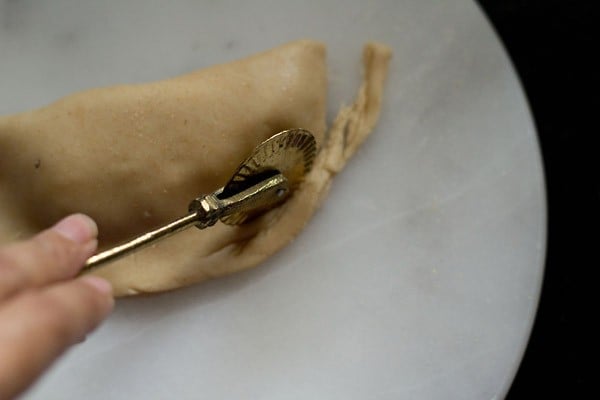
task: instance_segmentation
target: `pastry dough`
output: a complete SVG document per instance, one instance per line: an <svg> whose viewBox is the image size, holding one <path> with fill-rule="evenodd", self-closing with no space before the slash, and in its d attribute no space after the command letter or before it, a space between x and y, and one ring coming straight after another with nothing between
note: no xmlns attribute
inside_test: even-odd
<svg viewBox="0 0 600 400"><path fill-rule="evenodd" d="M224 185L239 164L257 144L281 130L300 127L310 130L322 148L310 173L303 184L284 205L247 224L239 226L216 225L203 231L191 229L93 272L110 280L117 296L168 290L255 266L289 242L303 227L323 200L333 177L342 168L374 126L379 114L383 85L391 52L385 45L369 44L364 49L365 77L355 103L341 110L325 141L326 68L324 45L306 40L291 43L243 60L213 67L161 82L96 89L69 96L44 108L0 119L0 243L30 235L72 212L86 212L98 222L102 249L183 215L191 199Z"/></svg>

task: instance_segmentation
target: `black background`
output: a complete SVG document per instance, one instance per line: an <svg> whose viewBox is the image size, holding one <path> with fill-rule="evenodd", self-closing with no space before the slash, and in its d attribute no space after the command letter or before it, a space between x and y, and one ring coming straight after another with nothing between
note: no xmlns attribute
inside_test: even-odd
<svg viewBox="0 0 600 400"><path fill-rule="evenodd" d="M584 1L478 0L505 45L524 87L535 120L543 156L548 198L549 224L546 269L538 312L528 347L507 399L559 398L574 399L588 397L591 391L592 345L595 334L591 324L599 314L592 302L592 288L597 285L591 278L600 264L592 253L599 238L600 220L600 187L598 177L600 146L595 145L593 138L599 133L598 125L593 124L593 117L599 113L598 64L591 57L600 52L599 34L592 24L600 24L600 15L594 8L595 0Z"/></svg>

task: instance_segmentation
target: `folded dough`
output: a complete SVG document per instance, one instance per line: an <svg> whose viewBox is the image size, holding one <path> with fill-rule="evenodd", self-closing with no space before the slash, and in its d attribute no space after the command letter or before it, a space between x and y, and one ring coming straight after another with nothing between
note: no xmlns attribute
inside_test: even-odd
<svg viewBox="0 0 600 400"><path fill-rule="evenodd" d="M379 114L383 85L391 52L384 45L368 44L364 51L365 78L355 103L341 110L324 144L326 91L325 49L321 44L305 40L291 43L240 61L224 64L160 82L96 89L69 96L44 108L0 119L0 243L30 235L72 212L86 212L98 222L102 249L183 215L191 199L224 185L239 164L257 144L281 130L298 127L310 130L322 148L310 173L303 184L284 205L245 225L229 226L220 223L204 231L190 229L94 272L110 280L117 296L169 290L257 265L286 244L301 230L323 200L333 176L342 168L374 126Z"/></svg>

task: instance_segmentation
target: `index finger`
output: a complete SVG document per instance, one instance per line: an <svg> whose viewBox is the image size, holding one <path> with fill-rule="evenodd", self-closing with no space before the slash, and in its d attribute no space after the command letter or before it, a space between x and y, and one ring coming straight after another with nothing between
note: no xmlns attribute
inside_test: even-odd
<svg viewBox="0 0 600 400"><path fill-rule="evenodd" d="M82 214L75 214L65 218L51 228L42 232L28 240L16 243L0 248L0 300L7 298L24 289L43 286L55 282L71 278L75 276L85 261L95 250L97 243L96 238L98 231L96 225L92 219Z"/></svg>

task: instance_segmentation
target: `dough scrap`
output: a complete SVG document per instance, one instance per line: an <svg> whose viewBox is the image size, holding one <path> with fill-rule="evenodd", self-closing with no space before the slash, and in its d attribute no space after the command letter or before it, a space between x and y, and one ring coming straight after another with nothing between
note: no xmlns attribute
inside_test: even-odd
<svg viewBox="0 0 600 400"><path fill-rule="evenodd" d="M313 132L321 148L311 172L300 187L286 203L249 223L239 226L216 225L203 231L191 229L93 272L111 281L116 296L165 291L256 266L291 241L302 229L324 200L334 176L340 171L373 129L379 116L384 83L391 54L390 49L380 44L366 44L363 54L364 74L363 83L353 104L340 110L325 140L326 71L324 45L303 39L242 60L209 68L161 82L96 89L69 96L39 110L0 118L0 243L30 235L72 212L85 212L98 221L102 249L182 215L191 199L224 185L237 166L257 144L281 130L302 127Z"/></svg>

